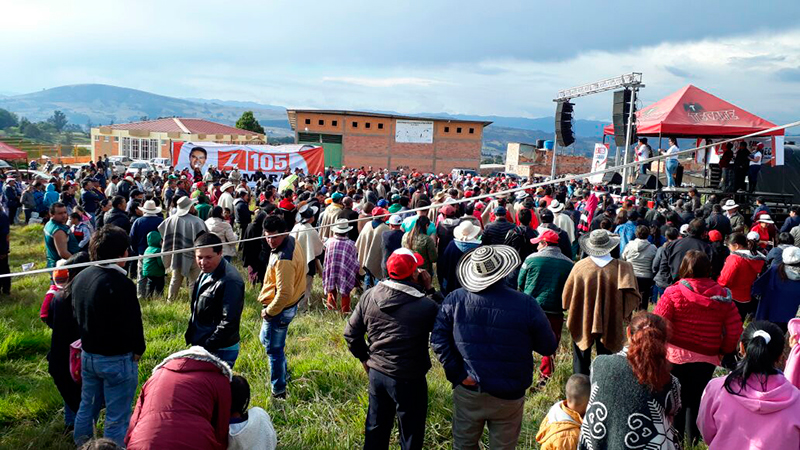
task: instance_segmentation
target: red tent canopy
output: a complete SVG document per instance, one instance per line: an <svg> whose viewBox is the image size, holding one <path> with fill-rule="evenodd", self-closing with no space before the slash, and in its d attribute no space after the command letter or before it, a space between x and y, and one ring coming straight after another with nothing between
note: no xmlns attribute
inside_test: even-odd
<svg viewBox="0 0 800 450"><path fill-rule="evenodd" d="M4 142L0 142L0 160L8 160L27 159L28 157L27 153L12 146Z"/></svg>
<svg viewBox="0 0 800 450"><path fill-rule="evenodd" d="M693 137L740 136L775 127L776 125L706 92L692 85L688 85L663 99L636 112L637 120L636 135L641 136L664 136ZM614 135L613 124L604 127L604 135ZM785 134L783 130L767 133L772 136Z"/></svg>

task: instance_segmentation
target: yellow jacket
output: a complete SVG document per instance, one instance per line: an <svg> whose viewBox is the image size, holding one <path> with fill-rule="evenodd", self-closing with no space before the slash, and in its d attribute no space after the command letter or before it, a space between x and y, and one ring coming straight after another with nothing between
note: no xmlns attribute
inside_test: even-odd
<svg viewBox="0 0 800 450"><path fill-rule="evenodd" d="M272 250L264 278L264 283L260 293L258 299L264 306L268 315L273 317L278 315L285 309L298 303L305 291L307 266L304 249L291 236L287 236L281 246Z"/></svg>
<svg viewBox="0 0 800 450"><path fill-rule="evenodd" d="M576 450L578 447L582 419L578 413L568 408L565 401L559 401L550 408L547 415L541 424L536 439L539 444L541 450Z"/></svg>

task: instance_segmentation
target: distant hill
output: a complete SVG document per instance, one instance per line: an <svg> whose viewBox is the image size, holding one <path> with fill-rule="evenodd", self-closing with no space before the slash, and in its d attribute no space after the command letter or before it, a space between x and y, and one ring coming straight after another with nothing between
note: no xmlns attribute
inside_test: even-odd
<svg viewBox="0 0 800 450"><path fill-rule="evenodd" d="M193 98L176 98L128 88L99 84L79 84L53 88L22 95L0 96L0 108L6 109L32 121L41 121L51 116L54 110L61 110L66 114L70 123L84 126L88 123L99 125L137 121L146 116L151 119L159 117L197 117L233 125L245 110L251 110L270 135L276 137L294 136L287 119L285 107L254 102ZM553 140L554 117L533 118L498 116L485 116L439 113L421 113L420 116L469 120L492 121L493 125L485 129L483 150L485 154L504 154L508 142L534 142L538 139ZM590 154L594 144L602 134L603 122L579 119L574 123L578 138L573 150L577 153Z"/></svg>
<svg viewBox="0 0 800 450"><path fill-rule="evenodd" d="M76 85L64 86L16 96L0 97L0 108L9 110L32 121L46 120L54 110L61 110L66 114L69 121L79 125L121 123L140 120L144 115L150 118L178 116L203 118L231 125L238 119L244 110L252 110L259 121L286 121L285 111L277 107L270 107L259 108L224 105L212 102L202 102L180 99L127 88L98 84L82 84Z"/></svg>

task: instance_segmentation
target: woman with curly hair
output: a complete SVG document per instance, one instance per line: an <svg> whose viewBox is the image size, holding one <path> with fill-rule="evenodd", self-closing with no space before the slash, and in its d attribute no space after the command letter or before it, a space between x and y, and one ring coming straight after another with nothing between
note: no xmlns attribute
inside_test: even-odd
<svg viewBox="0 0 800 450"><path fill-rule="evenodd" d="M680 385L677 379L670 374L671 365L667 359L667 343L670 335L668 323L664 318L651 313L641 311L634 316L627 330L628 345L618 354L598 356L591 365L591 394L581 430L579 449L608 449L641 448L681 449L680 442L672 425L674 416L680 409Z"/></svg>

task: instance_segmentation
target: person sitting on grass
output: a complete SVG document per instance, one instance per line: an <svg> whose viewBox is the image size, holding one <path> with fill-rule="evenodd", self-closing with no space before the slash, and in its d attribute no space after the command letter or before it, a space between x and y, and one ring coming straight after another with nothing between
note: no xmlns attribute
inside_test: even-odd
<svg viewBox="0 0 800 450"><path fill-rule="evenodd" d="M565 388L566 400L556 402L550 409L540 426L536 439L540 446L540 450L575 450L578 446L582 421L589 401L591 386L589 377L583 374L573 374L568 380Z"/></svg>
<svg viewBox="0 0 800 450"><path fill-rule="evenodd" d="M250 385L244 377L235 374L231 381L231 411L228 440L228 450L274 450L277 446L277 436L270 415L263 409L259 407L248 408L250 401Z"/></svg>

